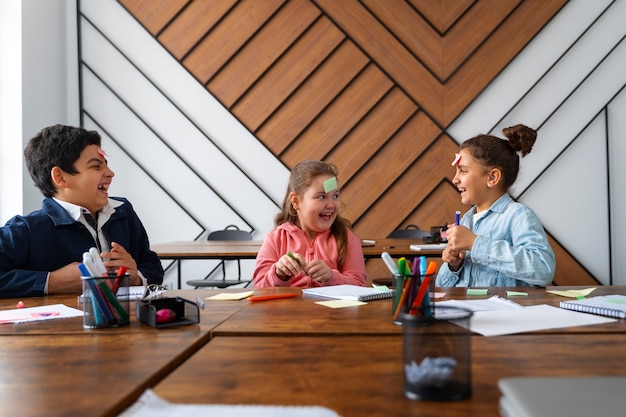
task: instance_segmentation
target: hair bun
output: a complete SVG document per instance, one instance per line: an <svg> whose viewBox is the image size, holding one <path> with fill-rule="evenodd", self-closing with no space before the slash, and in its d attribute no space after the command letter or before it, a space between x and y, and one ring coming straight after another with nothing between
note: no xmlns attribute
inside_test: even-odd
<svg viewBox="0 0 626 417"><path fill-rule="evenodd" d="M507 137L509 145L514 151L521 152L523 156L530 153L535 142L537 134L536 130L533 129L522 124L518 124L513 126L505 128L502 131L505 137Z"/></svg>

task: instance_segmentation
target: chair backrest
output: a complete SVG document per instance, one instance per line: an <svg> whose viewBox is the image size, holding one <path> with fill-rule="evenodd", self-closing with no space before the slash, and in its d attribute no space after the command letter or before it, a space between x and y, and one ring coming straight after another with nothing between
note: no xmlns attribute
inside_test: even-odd
<svg viewBox="0 0 626 417"><path fill-rule="evenodd" d="M219 230L211 232L207 237L207 240L252 240L252 233L248 231L238 229L238 227L234 225L229 225L223 230Z"/></svg>
<svg viewBox="0 0 626 417"><path fill-rule="evenodd" d="M411 224L402 229L397 229L392 232L388 235L388 238L401 238L418 239L422 239L425 237L431 237L431 232L420 229L417 225Z"/></svg>

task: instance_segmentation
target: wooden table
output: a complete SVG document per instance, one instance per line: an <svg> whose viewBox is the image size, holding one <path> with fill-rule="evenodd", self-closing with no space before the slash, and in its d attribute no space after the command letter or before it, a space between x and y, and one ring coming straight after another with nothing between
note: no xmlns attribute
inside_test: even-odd
<svg viewBox="0 0 626 417"><path fill-rule="evenodd" d="M160 331L136 320L136 310L135 301L130 301L130 324L122 327L102 329L83 329L83 317L76 317L43 321L36 321L17 324L10 324L0 325L0 336L5 335L83 335L104 334L108 335L127 334L142 334ZM211 331L218 325L247 305L243 303L213 303L200 310L200 325L177 327L171 331L182 333L190 333L199 338L199 343L205 343L209 341ZM26 298L21 299L27 307L32 307L55 304L64 304L70 307L81 309L82 307L77 302L77 295L50 295L50 296ZM204 298L212 294L211 290L176 290L167 292L168 297L179 296L195 302L197 296ZM0 310L14 309L18 299L0 299Z"/></svg>
<svg viewBox="0 0 626 417"><path fill-rule="evenodd" d="M278 336L274 337L228 337L218 336L153 388L155 393L166 400L177 403L263 404L270 405L318 405L328 407L344 417L359 416L403 416L464 417L468 416L497 417L499 393L496 382L503 377L531 375L537 376L626 375L624 364L626 360L626 334L563 334L559 335L520 335L489 338L472 336L472 379L473 394L469 399L455 402L433 402L408 400L403 393L402 338L397 336L311 337Z"/></svg>
<svg viewBox="0 0 626 417"><path fill-rule="evenodd" d="M157 254L160 259L173 260L177 263L177 276L178 288L181 288L182 282L180 262L186 259L255 259L263 241L204 241L180 241L157 244L152 244L151 249ZM363 254L365 259L379 258L383 252L388 252L393 258L423 256L431 257L441 257L442 249L414 251L410 249L410 244L422 243L413 239L372 239L376 244L363 246Z"/></svg>
<svg viewBox="0 0 626 417"><path fill-rule="evenodd" d="M259 302L246 304L238 313L213 328L211 336L318 336L401 335L402 327L391 322L392 299L372 301L362 306L338 309L331 309L314 302L329 299L307 295L300 295L300 297ZM467 296L465 288L437 288L448 295L443 299L484 299L496 295L506 297L506 290L527 291L529 296L514 298L519 304L526 305L548 304L557 307L564 298L547 292L542 288L517 287L513 288L498 288L492 287L487 296ZM534 332L539 334L586 333L626 333L626 320L597 325L551 329ZM626 295L626 286L600 287L592 295L597 295L617 293ZM293 292L302 293L296 288L274 288L272 289L255 289L256 294ZM555 289L563 287L550 287Z"/></svg>
<svg viewBox="0 0 626 417"><path fill-rule="evenodd" d="M402 389L402 327L391 323L390 301L375 301L359 307L332 309L314 304L322 298L308 296L252 303L248 301L205 301L205 308L201 310L201 324L165 329L155 329L139 322L132 316L130 325L115 329L91 330L82 328L81 317L0 326L0 401L3 414L25 416L54 415L113 416L132 404L148 388L153 387L159 396L175 403L202 403L298 405L319 405L329 407L345 417L356 415L389 416L497 416L498 380L507 376L540 375L626 375L626 321L495 337L472 336L473 396L467 400L445 403L412 401L405 398ZM515 298L519 303L527 305L544 303L556 306L562 298L546 293L543 289L517 288L528 292L528 297ZM76 295L23 298L27 307L59 303L75 307ZM213 289L168 291L167 296L181 296L192 300L223 292L239 292L243 289L214 290ZM616 293L626 294L626 287L597 287L593 295ZM450 298L486 298L467 296L463 288L444 289ZM256 295L299 291L292 288L254 289ZM14 308L19 299L0 299L0 309ZM489 288L489 296L506 294L506 288Z"/></svg>

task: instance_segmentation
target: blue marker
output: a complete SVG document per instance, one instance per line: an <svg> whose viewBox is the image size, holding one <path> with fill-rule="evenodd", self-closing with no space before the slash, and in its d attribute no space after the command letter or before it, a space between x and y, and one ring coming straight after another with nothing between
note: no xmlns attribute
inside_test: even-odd
<svg viewBox="0 0 626 417"><path fill-rule="evenodd" d="M455 215L455 219L454 223L456 227L457 226L460 224L460 215L461 215L460 211L456 211Z"/></svg>

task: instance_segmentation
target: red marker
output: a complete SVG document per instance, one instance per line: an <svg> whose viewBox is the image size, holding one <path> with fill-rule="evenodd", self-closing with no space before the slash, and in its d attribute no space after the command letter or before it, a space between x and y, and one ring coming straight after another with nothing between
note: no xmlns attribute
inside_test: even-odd
<svg viewBox="0 0 626 417"><path fill-rule="evenodd" d="M121 283L121 279L115 279L111 288L111 289L115 295L117 292ZM117 277L123 277L128 269L124 266L120 266L117 273Z"/></svg>

